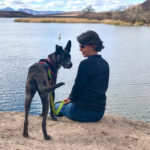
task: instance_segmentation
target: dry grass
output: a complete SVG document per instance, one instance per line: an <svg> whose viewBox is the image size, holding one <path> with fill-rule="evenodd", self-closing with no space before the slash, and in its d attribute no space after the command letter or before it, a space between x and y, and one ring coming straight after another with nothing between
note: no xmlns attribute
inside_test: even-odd
<svg viewBox="0 0 150 150"><path fill-rule="evenodd" d="M104 20L91 19L81 18L74 18L58 17L53 18L55 17L50 18L50 17L48 18L30 18L16 19L13 21L17 22L21 22L36 23L98 23L107 24L114 25L129 26L135 26L146 25L144 24L141 22L137 22L133 24L133 23L126 22L119 20L104 19ZM150 24L145 24L148 25L150 25Z"/></svg>
<svg viewBox="0 0 150 150"><path fill-rule="evenodd" d="M16 19L15 22L27 22L42 23L100 23L100 21L98 20L93 20L95 19L91 20L82 18L67 18L63 17L65 18L61 17L56 18L58 17L54 18L28 18L20 19Z"/></svg>
<svg viewBox="0 0 150 150"><path fill-rule="evenodd" d="M105 20L101 20L101 23L113 25L126 26L141 26L145 25L146 26L150 26L150 24L146 24L142 22L134 22L136 23L127 22L119 20L103 19Z"/></svg>
<svg viewBox="0 0 150 150"><path fill-rule="evenodd" d="M113 25L119 25L126 26L130 26L134 24L126 22L120 20L116 20L104 19L105 20L101 20L101 23Z"/></svg>

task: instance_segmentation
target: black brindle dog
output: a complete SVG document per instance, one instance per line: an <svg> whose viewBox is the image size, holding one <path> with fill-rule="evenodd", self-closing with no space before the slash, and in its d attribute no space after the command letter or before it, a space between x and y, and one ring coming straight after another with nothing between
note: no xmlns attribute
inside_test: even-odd
<svg viewBox="0 0 150 150"><path fill-rule="evenodd" d="M42 125L42 129L45 140L49 140L50 138L51 137L47 134L46 127L46 120L49 108L49 101L50 95L49 97L49 92L52 91L53 97L54 98L55 97L54 90L59 87L63 85L64 83L61 82L61 83L56 84L57 73L58 69L62 66L65 68L69 68L68 69L72 67L70 52L71 48L71 41L68 41L68 42L65 48L64 49L60 46L56 45L56 51L53 53L49 55L47 59L43 59L38 63L33 64L29 69L26 84L26 90L25 109L25 117L23 135L24 137L28 137L28 117L31 103L32 99L36 92L37 90L42 102L42 118L43 116ZM50 106L51 110L50 114L52 119L54 120L58 120L57 119L53 113L51 104ZM51 75L51 79L49 79L48 70L49 69L50 69Z"/></svg>

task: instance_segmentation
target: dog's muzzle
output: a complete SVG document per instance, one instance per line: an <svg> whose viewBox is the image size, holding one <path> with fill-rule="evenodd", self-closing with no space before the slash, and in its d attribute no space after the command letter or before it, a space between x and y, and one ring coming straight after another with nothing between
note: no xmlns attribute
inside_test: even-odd
<svg viewBox="0 0 150 150"><path fill-rule="evenodd" d="M63 65L64 68L69 69L72 67L72 63L70 62L68 63Z"/></svg>

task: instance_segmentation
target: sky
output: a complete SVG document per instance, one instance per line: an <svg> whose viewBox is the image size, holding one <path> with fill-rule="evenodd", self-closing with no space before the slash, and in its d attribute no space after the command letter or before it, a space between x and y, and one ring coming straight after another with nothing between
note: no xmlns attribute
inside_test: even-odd
<svg viewBox="0 0 150 150"><path fill-rule="evenodd" d="M0 9L7 7L10 7L16 10L20 8L25 8L37 10L42 11L80 11L87 7L91 5L92 7L96 12L103 11L113 10L123 6L127 6L136 4L141 3L142 3L147 0L0 0Z"/></svg>

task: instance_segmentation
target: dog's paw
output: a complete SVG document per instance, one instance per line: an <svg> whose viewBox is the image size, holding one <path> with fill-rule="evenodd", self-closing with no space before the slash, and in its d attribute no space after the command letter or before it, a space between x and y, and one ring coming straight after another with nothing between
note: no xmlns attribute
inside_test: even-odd
<svg viewBox="0 0 150 150"><path fill-rule="evenodd" d="M58 121L57 117L51 117L50 119L53 121Z"/></svg>
<svg viewBox="0 0 150 150"><path fill-rule="evenodd" d="M47 135L45 136L44 137L45 140L50 140L51 138L51 136Z"/></svg>
<svg viewBox="0 0 150 150"><path fill-rule="evenodd" d="M42 113L38 115L41 117L43 117L43 113Z"/></svg>
<svg viewBox="0 0 150 150"><path fill-rule="evenodd" d="M29 137L28 133L23 133L23 135L26 139L27 138Z"/></svg>
<svg viewBox="0 0 150 150"><path fill-rule="evenodd" d="M57 117L55 115L51 115L50 119L53 121L58 121Z"/></svg>

